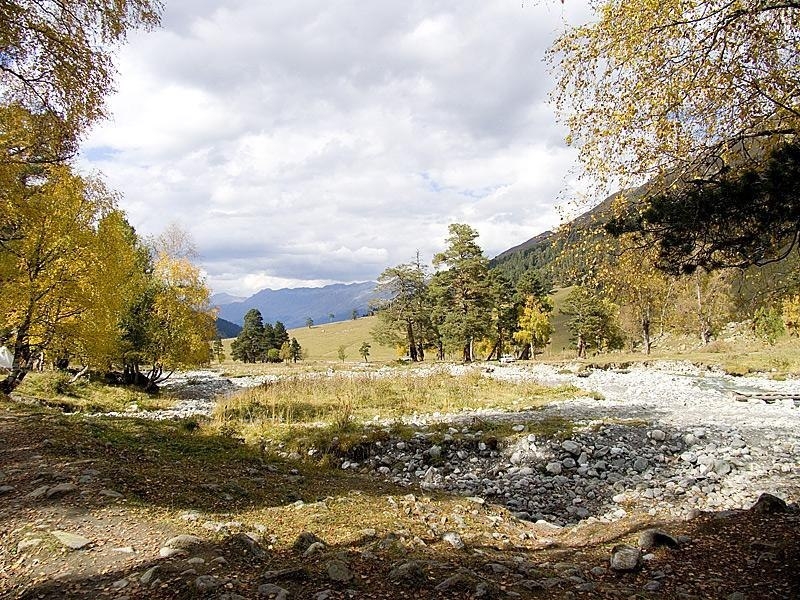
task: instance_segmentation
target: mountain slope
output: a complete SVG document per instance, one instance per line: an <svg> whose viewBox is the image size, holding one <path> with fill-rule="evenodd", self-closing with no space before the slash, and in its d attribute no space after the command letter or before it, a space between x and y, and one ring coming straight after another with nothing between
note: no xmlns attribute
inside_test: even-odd
<svg viewBox="0 0 800 600"><path fill-rule="evenodd" d="M244 300L220 305L219 317L240 324L248 310L255 308L260 311L265 322L281 321L288 328L303 326L310 317L317 325L331 321L329 315L333 314L336 321L350 319L354 309L361 315L368 313L370 300L374 297L375 281L350 284L337 284L316 288L289 288L277 290L265 289Z"/></svg>

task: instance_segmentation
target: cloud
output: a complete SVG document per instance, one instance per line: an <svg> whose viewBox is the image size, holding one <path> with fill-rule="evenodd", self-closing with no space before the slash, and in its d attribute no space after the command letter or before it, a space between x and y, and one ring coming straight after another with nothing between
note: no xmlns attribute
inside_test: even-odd
<svg viewBox="0 0 800 600"><path fill-rule="evenodd" d="M118 58L118 93L109 100L113 117L95 128L85 142L81 165L101 172L124 196L123 206L137 230L151 235L175 220L194 236L213 290L245 294L267 286L318 285L334 281L361 281L375 278L385 267L409 260L418 249L424 259L441 249L450 222L468 222L481 233L480 242L490 256L557 224L556 202L576 156L561 143L564 133L556 124L546 96L552 85L543 63L544 51L566 20L584 19L586 9L543 3L531 6L508 2L410 0L369 3L344 0L330 3L171 0L167 5L162 30L133 36Z"/></svg>

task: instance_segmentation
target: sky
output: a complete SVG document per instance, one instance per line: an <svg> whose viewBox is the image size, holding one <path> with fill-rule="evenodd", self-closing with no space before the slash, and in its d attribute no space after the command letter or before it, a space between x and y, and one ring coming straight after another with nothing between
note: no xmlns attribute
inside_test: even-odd
<svg viewBox="0 0 800 600"><path fill-rule="evenodd" d="M448 223L468 223L480 233L478 242L489 258L559 224L565 202L578 193L576 152L567 146L548 99L554 80L544 59L546 49L565 28L588 18L585 3L527 2L516 0L422 0L338 1L167 0L161 29L132 35L117 55L117 92L108 99L110 118L95 126L84 141L79 164L83 171L100 173L122 196L121 205L140 235L156 235L173 223L190 233L199 251L199 262L213 291L248 296L261 289L373 280L387 267L412 260L418 251L425 262L444 248Z"/></svg>

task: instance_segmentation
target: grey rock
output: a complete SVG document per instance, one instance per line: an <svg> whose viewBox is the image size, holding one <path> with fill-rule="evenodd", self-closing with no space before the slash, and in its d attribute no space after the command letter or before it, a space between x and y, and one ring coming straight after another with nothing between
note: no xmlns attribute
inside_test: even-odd
<svg viewBox="0 0 800 600"><path fill-rule="evenodd" d="M613 546L610 561L610 568L615 571L623 572L632 571L638 567L641 560L641 551L637 548L624 544Z"/></svg>
<svg viewBox="0 0 800 600"><path fill-rule="evenodd" d="M646 458L642 457L637 457L633 463L633 467L636 471L643 472L648 468L649 462Z"/></svg>
<svg viewBox="0 0 800 600"><path fill-rule="evenodd" d="M8 485L2 485L4 486L0 486L0 495L2 495L10 492L14 490L16 486Z"/></svg>
<svg viewBox="0 0 800 600"><path fill-rule="evenodd" d="M425 583L427 578L424 571L418 562L414 561L409 561L401 564L390 571L389 575L389 579L393 584L408 587L420 587Z"/></svg>
<svg viewBox="0 0 800 600"><path fill-rule="evenodd" d="M186 550L203 544L204 543L203 539L197 536L188 534L182 534L169 539L164 543L164 547L173 549Z"/></svg>
<svg viewBox="0 0 800 600"><path fill-rule="evenodd" d="M124 498L124 495L119 492L116 491L111 489L104 489L99 492L102 495L113 498L117 499Z"/></svg>
<svg viewBox="0 0 800 600"><path fill-rule="evenodd" d="M81 549L87 546L91 543L91 540L79 535L59 530L49 531L61 544L71 549L76 550Z"/></svg>
<svg viewBox="0 0 800 600"><path fill-rule="evenodd" d="M31 492L26 495L26 498L33 499L39 498L43 496L48 492L49 486L45 485L36 488Z"/></svg>
<svg viewBox="0 0 800 600"><path fill-rule="evenodd" d="M581 445L576 442L572 440L566 440L561 443L561 448L567 452L576 456L580 455L581 449Z"/></svg>
<svg viewBox="0 0 800 600"><path fill-rule="evenodd" d="M200 593L206 593L217 589L221 584L220 580L216 577L212 575L201 575L196 578L193 583L193 587Z"/></svg>
<svg viewBox="0 0 800 600"><path fill-rule="evenodd" d="M130 584L129 580L123 578L112 583L111 587L116 590L120 590L125 588L126 587Z"/></svg>
<svg viewBox="0 0 800 600"><path fill-rule="evenodd" d="M783 513L788 511L788 506L784 500L774 495L767 493L762 493L756 503L752 506L750 510L759 514L768 514Z"/></svg>
<svg viewBox="0 0 800 600"><path fill-rule="evenodd" d="M308 557L312 556L316 554L320 554L324 552L326 548L325 544L321 542L313 542L303 553L303 557Z"/></svg>
<svg viewBox="0 0 800 600"><path fill-rule="evenodd" d="M332 597L333 591L329 589L318 592L313 595L313 600L328 600Z"/></svg>
<svg viewBox="0 0 800 600"><path fill-rule="evenodd" d="M651 439L655 441L663 441L666 439L666 435L664 431L657 429L649 431L647 435Z"/></svg>
<svg viewBox="0 0 800 600"><path fill-rule="evenodd" d="M677 548L679 544L678 540L663 530L653 528L640 532L638 539L638 546L643 550L648 550L652 548L663 546L671 548Z"/></svg>
<svg viewBox="0 0 800 600"><path fill-rule="evenodd" d="M545 467L548 472L554 475L559 475L562 471L562 464L559 462L550 462Z"/></svg>
<svg viewBox="0 0 800 600"><path fill-rule="evenodd" d="M259 596L270 598L273 600L288 600L289 596L289 591L274 584L267 583L259 586L258 591Z"/></svg>
<svg viewBox="0 0 800 600"><path fill-rule="evenodd" d="M435 586L435 590L440 591L466 591L471 589L474 583L474 579L463 573L457 573L449 577Z"/></svg>
<svg viewBox="0 0 800 600"><path fill-rule="evenodd" d="M482 581L477 584L473 594L473 598L478 599L483 599L488 600L498 598L500 595L500 589L494 582L488 581Z"/></svg>
<svg viewBox="0 0 800 600"><path fill-rule="evenodd" d="M149 585L154 579L157 572L159 568L158 566L154 566L149 569L143 573L139 580L140 584L145 585Z"/></svg>
<svg viewBox="0 0 800 600"><path fill-rule="evenodd" d="M354 577L353 573L345 562L338 560L331 560L326 563L326 569L328 577L334 582L347 583L351 581Z"/></svg>
<svg viewBox="0 0 800 600"><path fill-rule="evenodd" d="M454 549L464 549L465 545L461 537L458 533L454 532L447 532L442 535L442 540L447 543L451 545Z"/></svg>
<svg viewBox="0 0 800 600"><path fill-rule="evenodd" d="M238 533L228 538L227 543L231 546L237 549L244 554L256 558L262 558L266 555L258 542L250 536L244 533Z"/></svg>
<svg viewBox="0 0 800 600"><path fill-rule="evenodd" d="M643 587L644 591L653 592L657 591L661 589L662 585L659 581L655 580L651 580L646 583Z"/></svg>
<svg viewBox="0 0 800 600"><path fill-rule="evenodd" d="M77 485L70 483L62 483L55 486L48 488L45 494L47 498L59 498L71 493L78 491L80 489Z"/></svg>
<svg viewBox="0 0 800 600"><path fill-rule="evenodd" d="M311 532L301 532L293 545L293 549L297 552L304 553L313 543L321 543L325 545L324 541Z"/></svg>
<svg viewBox="0 0 800 600"><path fill-rule="evenodd" d="M28 549L37 547L43 540L40 538L27 538L20 541L17 546L17 552L22 552Z"/></svg>
<svg viewBox="0 0 800 600"><path fill-rule="evenodd" d="M184 556L188 554L186 550L178 548L161 547L159 551L159 556L162 558L170 558L178 556Z"/></svg>

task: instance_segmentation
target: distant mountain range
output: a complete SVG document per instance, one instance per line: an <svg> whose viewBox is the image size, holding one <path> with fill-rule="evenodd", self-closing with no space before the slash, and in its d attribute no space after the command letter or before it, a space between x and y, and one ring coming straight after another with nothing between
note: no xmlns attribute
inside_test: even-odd
<svg viewBox="0 0 800 600"><path fill-rule="evenodd" d="M219 307L219 320L226 320L238 325L242 325L244 315L254 307L261 312L264 322L274 323L279 320L288 328L304 326L308 318L319 324L350 319L354 310L363 316L369 312L369 303L374 297L375 281L349 284L335 284L317 288L290 288L277 290L265 289L243 300L226 294L215 294L211 299L213 304ZM233 297L234 301L225 301ZM332 313L334 318L329 318Z"/></svg>
<svg viewBox="0 0 800 600"><path fill-rule="evenodd" d="M219 337L223 339L230 338L238 336L242 329L240 326L225 319L217 318L216 323L216 330Z"/></svg>

